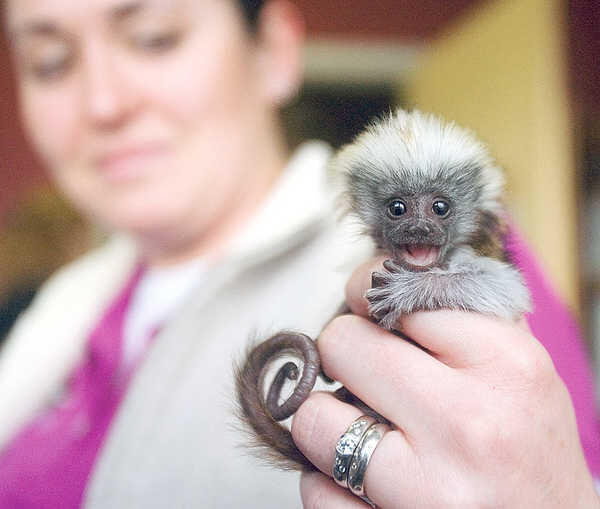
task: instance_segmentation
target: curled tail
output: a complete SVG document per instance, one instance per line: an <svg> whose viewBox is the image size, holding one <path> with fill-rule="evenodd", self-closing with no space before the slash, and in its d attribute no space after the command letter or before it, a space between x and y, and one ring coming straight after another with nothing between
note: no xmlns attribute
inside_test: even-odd
<svg viewBox="0 0 600 509"><path fill-rule="evenodd" d="M320 371L320 358L315 344L307 335L283 330L250 350L242 364L237 366L235 376L237 395L241 418L249 427L253 441L251 445L259 449L261 457L281 468L291 470L313 470L314 466L309 461L298 449L292 439L290 431L278 422L290 417L306 399L314 386L317 377ZM269 362L285 354L295 354L304 361L304 368L291 396L279 405L281 391L286 380L298 380L299 368L294 362L286 362L278 371L264 398L263 381Z"/></svg>

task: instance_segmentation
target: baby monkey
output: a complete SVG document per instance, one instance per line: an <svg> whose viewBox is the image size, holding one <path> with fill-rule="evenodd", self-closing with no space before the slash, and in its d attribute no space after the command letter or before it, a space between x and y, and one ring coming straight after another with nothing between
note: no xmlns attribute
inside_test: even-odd
<svg viewBox="0 0 600 509"><path fill-rule="evenodd" d="M468 131L431 115L400 111L372 124L350 144L342 148L331 162L331 172L343 179L342 201L348 212L357 218L380 252L388 254L391 258L384 263L384 271L372 274L372 287L366 294L372 318L382 327L402 335L397 329L402 315L423 310L450 309L471 311L515 320L531 309L529 295L518 271L509 261L503 246L504 218L502 199L504 181L502 171L494 163L483 144ZM253 348L236 372L236 385L241 416L251 429L255 444L261 448L262 457L285 469L310 469L314 468L294 444L289 430L277 422L290 417L307 398L320 371L319 355L314 342L304 334L284 330ZM294 352L304 361L301 377L295 363L287 362L280 368L265 396L263 385L267 366L274 358ZM342 387L335 393L337 397L362 407L363 411L378 415ZM300 376L292 394L280 405L281 393L286 380L296 380Z"/></svg>

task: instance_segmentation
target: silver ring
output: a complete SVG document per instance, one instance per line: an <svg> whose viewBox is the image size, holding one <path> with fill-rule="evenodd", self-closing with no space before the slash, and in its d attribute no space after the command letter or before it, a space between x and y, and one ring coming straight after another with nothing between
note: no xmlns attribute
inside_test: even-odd
<svg viewBox="0 0 600 509"><path fill-rule="evenodd" d="M348 488L357 496L366 498L364 486L364 479L369 462L376 448L383 437L391 428L387 424L379 423L375 423L369 427L367 431L362 436L354 451L347 477Z"/></svg>
<svg viewBox="0 0 600 509"><path fill-rule="evenodd" d="M356 448L365 432L375 423L375 419L367 415L363 415L355 420L340 437L336 443L334 464L332 470L332 475L336 483L344 488L348 488L348 468Z"/></svg>

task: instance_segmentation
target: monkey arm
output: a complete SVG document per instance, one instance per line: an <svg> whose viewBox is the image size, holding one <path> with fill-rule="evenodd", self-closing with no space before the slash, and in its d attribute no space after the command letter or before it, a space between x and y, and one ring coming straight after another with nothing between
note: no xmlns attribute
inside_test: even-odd
<svg viewBox="0 0 600 509"><path fill-rule="evenodd" d="M515 320L530 309L530 301L528 292L518 271L507 263L494 259L476 255L471 249L462 249L454 254L446 269L436 268L423 272L411 272L390 261L384 263L386 271L373 274L373 287L365 294L370 305L370 312L384 328L392 329L401 315L421 310L452 309L472 311Z"/></svg>

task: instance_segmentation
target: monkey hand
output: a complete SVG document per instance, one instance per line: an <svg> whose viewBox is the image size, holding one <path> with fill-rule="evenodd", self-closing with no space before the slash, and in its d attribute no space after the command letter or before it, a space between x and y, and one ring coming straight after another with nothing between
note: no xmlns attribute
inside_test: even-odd
<svg viewBox="0 0 600 509"><path fill-rule="evenodd" d="M365 296L369 303L369 314L383 327L389 330L393 328L403 314L408 313L412 311L411 282L415 282L414 274L393 263L391 260L385 260L384 265L385 271L379 272L373 272L371 280L371 288L367 291Z"/></svg>
<svg viewBox="0 0 600 509"><path fill-rule="evenodd" d="M436 267L422 272L409 271L389 260L384 262L384 271L372 273L372 288L366 292L370 315L376 318L380 325L389 330L393 328L402 315L418 311L428 311L440 309L451 309L471 311L516 320L524 313L530 310L530 297L518 271L508 264L495 259L476 255L471 250L465 249L458 252L452 258L447 268Z"/></svg>

